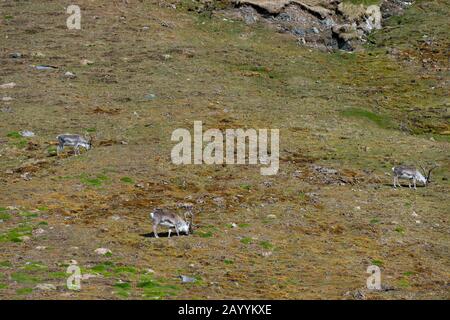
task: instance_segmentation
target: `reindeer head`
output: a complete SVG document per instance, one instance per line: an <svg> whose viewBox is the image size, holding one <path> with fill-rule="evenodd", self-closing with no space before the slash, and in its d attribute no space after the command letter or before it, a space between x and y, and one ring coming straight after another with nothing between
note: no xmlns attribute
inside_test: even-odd
<svg viewBox="0 0 450 320"><path fill-rule="evenodd" d="M93 144L94 138L91 134L88 133L86 137L87 142L88 140L88 145L87 149L91 149Z"/></svg>
<svg viewBox="0 0 450 320"><path fill-rule="evenodd" d="M425 167L426 166L420 165L420 166L423 172L425 179L424 183L427 184L431 182L431 172L439 166L435 164L430 169L426 170Z"/></svg>

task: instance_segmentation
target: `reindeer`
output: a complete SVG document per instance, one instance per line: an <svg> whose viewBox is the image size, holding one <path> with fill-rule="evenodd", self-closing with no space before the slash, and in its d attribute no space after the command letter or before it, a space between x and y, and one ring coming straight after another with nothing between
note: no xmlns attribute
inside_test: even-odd
<svg viewBox="0 0 450 320"><path fill-rule="evenodd" d="M90 135L89 138L74 134L62 134L57 136L58 144L57 151L57 155L59 155L63 150L65 146L69 146L74 147L75 156L80 154L80 152L79 148L82 147L88 150L92 148L92 143L93 139Z"/></svg>
<svg viewBox="0 0 450 320"><path fill-rule="evenodd" d="M168 232L168 236L170 239L171 232L174 228L178 237L181 231L187 235L188 235L191 230L191 223L180 217L174 213L166 209L156 208L150 213L150 217L153 222L153 231L155 238L158 238L157 227L159 225L165 226L169 228Z"/></svg>
<svg viewBox="0 0 450 320"><path fill-rule="evenodd" d="M425 176L427 171L421 164L420 167L423 171L423 175L417 168L410 166L399 165L401 166L396 166L392 168L393 174L394 175L393 184L395 189L397 185L401 187L401 184L399 183L399 179L409 179L409 188L411 188L411 182L412 180L414 189L416 189L416 181L421 182L425 186L430 182L431 172L438 166L436 165L429 169L427 175Z"/></svg>

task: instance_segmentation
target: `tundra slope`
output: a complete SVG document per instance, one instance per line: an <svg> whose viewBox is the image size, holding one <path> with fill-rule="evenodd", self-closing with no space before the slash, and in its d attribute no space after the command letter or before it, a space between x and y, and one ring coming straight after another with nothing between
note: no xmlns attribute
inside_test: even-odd
<svg viewBox="0 0 450 320"><path fill-rule="evenodd" d="M165 1L125 2L78 1L83 11L82 32L65 30L66 13L56 1L0 2L3 38L0 63L1 83L17 83L13 88L2 89L1 94L15 98L2 103L0 134L0 295L2 299L206 299L210 298L323 299L448 299L449 241L448 218L448 184L449 148L445 118L446 76L439 69L446 42L447 1L421 1L421 8L412 6L400 20L375 35L376 46L358 53L326 53L297 46L291 38L258 24L250 25L175 9ZM172 130L190 126L194 120L203 120L205 128L280 128L280 171L275 177L262 177L256 166L175 166L169 161ZM175 209L188 202L196 211L196 231L188 237L152 238L148 210L157 207ZM392 165L417 163L417 159L424 163L439 163L430 185L416 191L392 189ZM95 132L97 141L93 149L77 157L55 157L55 136L61 132ZM84 275L80 292L66 290L67 265L76 260ZM380 265L385 291L366 290L367 266ZM41 71L28 68L32 65L53 64L61 71ZM29 129L37 136L23 139L18 132ZM179 274L197 279L193 283L180 283ZM66 68L78 76L73 79L62 77ZM23 52L23 58L9 58L9 52ZM102 256L95 252L99 247L112 251ZM46 291L38 288L52 288L38 284L52 284L58 289ZM399 52L389 55L384 44ZM79 63L88 58L92 64Z"/></svg>

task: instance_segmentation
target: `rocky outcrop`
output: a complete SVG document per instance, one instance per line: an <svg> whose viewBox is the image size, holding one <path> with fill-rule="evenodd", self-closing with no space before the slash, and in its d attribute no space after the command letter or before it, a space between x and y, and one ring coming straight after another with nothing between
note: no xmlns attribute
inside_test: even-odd
<svg viewBox="0 0 450 320"><path fill-rule="evenodd" d="M400 14L413 1L393 0L380 0L378 5L367 6L346 1L338 0L280 0L276 1L264 0L232 0L231 2L235 5L234 14L242 19L248 24L252 24L261 21L269 24L277 28L279 32L287 32L296 36L300 44L325 49L335 49L354 50L366 41L366 36L374 30L382 29L382 20L392 15Z"/></svg>

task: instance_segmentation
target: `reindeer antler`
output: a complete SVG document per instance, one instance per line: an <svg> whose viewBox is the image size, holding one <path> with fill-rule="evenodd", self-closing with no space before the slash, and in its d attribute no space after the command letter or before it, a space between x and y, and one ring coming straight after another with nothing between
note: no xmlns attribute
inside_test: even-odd
<svg viewBox="0 0 450 320"><path fill-rule="evenodd" d="M94 141L94 137L90 132L86 132L85 137L87 137L90 144L92 145L93 141Z"/></svg>
<svg viewBox="0 0 450 320"><path fill-rule="evenodd" d="M423 172L424 176L425 175L427 171L424 166L424 164L423 166L420 162L419 165L419 166Z"/></svg>
<svg viewBox="0 0 450 320"><path fill-rule="evenodd" d="M438 166L439 165L435 164L428 170L428 172L426 177L427 183L431 181L430 180L432 170L436 169Z"/></svg>

